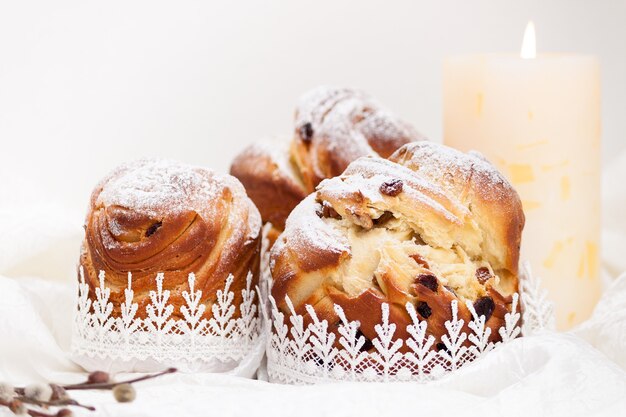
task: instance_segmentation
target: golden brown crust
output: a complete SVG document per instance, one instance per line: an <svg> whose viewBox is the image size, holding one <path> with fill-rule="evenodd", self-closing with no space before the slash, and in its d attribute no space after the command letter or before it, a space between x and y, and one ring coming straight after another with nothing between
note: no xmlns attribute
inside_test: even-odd
<svg viewBox="0 0 626 417"><path fill-rule="evenodd" d="M277 149L276 145L260 144L248 147L233 160L230 172L242 182L261 213L264 222L270 222L278 228L283 229L287 216L302 199L313 191L320 181L341 174L349 163L362 156L380 156L387 158L399 147L410 142L425 139L416 130L384 109L370 97L360 91L325 87L319 87L305 94L300 100L296 110L294 137L288 150Z"/></svg>
<svg viewBox="0 0 626 417"><path fill-rule="evenodd" d="M419 172L430 180L439 183L445 190L460 197L461 202L470 208L485 238L485 253L496 268L507 270L517 277L522 232L525 222L521 201L517 193L503 176L480 154L472 151L467 154L448 148L446 152L442 153L439 146L424 142L409 144L401 148L390 157L390 161L396 162L414 171Z"/></svg>
<svg viewBox="0 0 626 417"><path fill-rule="evenodd" d="M319 87L305 94L301 99L296 111L294 138L292 145L292 153L306 185L312 189L321 181L341 174L351 162L362 156L379 156L386 158L403 144L426 139L411 126L383 108L373 99L361 91L343 88Z"/></svg>
<svg viewBox="0 0 626 417"><path fill-rule="evenodd" d="M189 290L187 279L192 271L196 276L195 290L202 290L203 303L207 306L205 317L211 317L211 304L217 290L223 288L227 277L232 273L235 279L231 288L240 299L241 289L245 288L248 270L253 273L254 280L258 280L261 220L257 209L247 197L241 184L233 177L215 174L208 170L168 161L154 160L141 160L120 167L104 179L93 191L85 223L85 234L80 261L90 292L90 297L95 298L99 270L105 272L105 283L111 290L111 299L117 308L112 314L117 315L128 281L128 272L132 273L132 287L139 306L138 317L145 317L145 307L149 301L149 291L155 289L155 277L158 272L165 273L163 288L171 292L169 302L175 307L173 316L179 315L179 308L184 302L181 292Z"/></svg>
<svg viewBox="0 0 626 417"><path fill-rule="evenodd" d="M305 188L291 168L288 153L275 150L270 144L260 143L251 145L245 149L233 160L230 171L231 175L239 179L246 189L249 196L259 209L264 222L269 222L282 231L286 219L295 206L311 192Z"/></svg>
<svg viewBox="0 0 626 417"><path fill-rule="evenodd" d="M317 191L297 206L287 220L286 227L271 251L272 294L281 310L288 314L284 296L289 296L297 312L306 315L305 305L310 304L320 318L336 323L338 319L332 307L333 303L341 305L349 320L359 320L362 332L368 340L375 336L374 326L380 319L381 303L389 303L391 321L396 323L400 338L411 321L405 307L408 302L414 306L420 319L428 321L428 331L439 344L446 331L444 323L452 318L451 301L458 300L460 318L467 324L471 319L471 313L465 303L470 302L478 313L486 315L486 323L492 330L492 342L499 339L498 329L504 322L504 316L511 309L512 293L518 290L517 264L524 217L517 193L490 163L475 154L464 154L438 144L422 142L404 145L389 159L362 157L351 164L341 176L321 182Z"/></svg>

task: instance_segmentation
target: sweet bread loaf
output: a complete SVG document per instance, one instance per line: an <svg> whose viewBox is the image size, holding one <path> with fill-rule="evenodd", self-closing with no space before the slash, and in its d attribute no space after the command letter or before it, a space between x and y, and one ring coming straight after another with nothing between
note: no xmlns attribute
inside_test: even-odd
<svg viewBox="0 0 626 417"><path fill-rule="evenodd" d="M141 160L120 166L100 182L92 193L84 227L85 233L80 260L91 299L95 299L95 290L99 284L99 272L104 270L106 286L111 290L111 300L114 306L113 316L119 316L119 307L124 300L124 290L128 284L128 272L132 273L132 286L135 301L139 304L137 317L146 317L145 305L150 302L149 291L155 288L155 276L160 272L164 273L163 289L170 291L169 304L174 306L172 317L180 316L180 306L184 304L182 292L189 291L188 274L195 273L195 290L203 291L200 303L206 305L205 319L211 317L211 305L215 300L216 291L223 288L230 273L234 278L231 288L235 295L234 305L240 305L241 289L245 288L248 271L252 272L254 281L258 278L261 222L260 214L237 179L227 175L219 175L206 169L165 160Z"/></svg>
<svg viewBox="0 0 626 417"><path fill-rule="evenodd" d="M231 166L230 173L241 181L250 197L259 209L264 223L270 222L272 226L269 232L269 239L272 243L283 229L285 221L294 207L314 190L306 188L299 177L298 171L291 162L288 150L279 144L261 143L253 144L244 149L234 160Z"/></svg>
<svg viewBox="0 0 626 417"><path fill-rule="evenodd" d="M459 316L467 325L472 316L465 302L470 301L477 314L486 316L486 325L492 329L491 341L498 341L505 314L511 310L512 294L518 290L518 270L519 252L524 216L518 194L498 171L477 153L465 154L439 144L428 142L415 142L401 147L388 160L377 157L364 157L352 162L342 175L322 182L315 193L310 195L293 210L286 223L286 227L271 251L272 294L280 310L289 315L285 297L289 297L297 313L308 319L305 304L311 305L320 319L326 319L334 332L340 323L332 304L340 304L349 320L359 320L361 333L370 341L377 335L373 327L380 322L381 303L389 303L390 320L396 324L398 338L407 338L406 326L412 322L405 308L406 302L414 305L420 319L428 321L428 332L436 338L435 348L444 348L440 337L446 333L444 322L451 319L451 301L459 300Z"/></svg>
<svg viewBox="0 0 626 417"><path fill-rule="evenodd" d="M294 135L288 149L282 149L270 144L254 144L247 148L234 159L230 172L241 181L259 209L264 222L271 222L276 229L282 230L286 219L292 209L324 179L333 177L342 173L349 163L362 156L380 156L386 159L403 144L424 139L414 128L384 109L369 96L359 91L342 88L319 87L305 94L300 100L296 110Z"/></svg>

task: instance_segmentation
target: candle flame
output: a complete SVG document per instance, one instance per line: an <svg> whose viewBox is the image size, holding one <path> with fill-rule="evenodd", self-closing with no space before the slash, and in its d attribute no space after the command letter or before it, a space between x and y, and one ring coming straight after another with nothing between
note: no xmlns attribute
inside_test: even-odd
<svg viewBox="0 0 626 417"><path fill-rule="evenodd" d="M534 59L536 56L536 39L534 23L531 21L529 21L526 27L523 39L520 56L524 59Z"/></svg>

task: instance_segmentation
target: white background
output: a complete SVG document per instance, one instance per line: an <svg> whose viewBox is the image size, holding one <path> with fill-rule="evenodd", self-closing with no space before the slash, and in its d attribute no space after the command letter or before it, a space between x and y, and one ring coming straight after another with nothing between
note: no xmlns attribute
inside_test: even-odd
<svg viewBox="0 0 626 417"><path fill-rule="evenodd" d="M74 287L39 281L7 279L3 276L33 275L76 282L75 266L81 234L80 225L90 191L100 177L121 161L149 155L173 157L226 171L232 156L248 143L265 136L289 134L294 103L301 93L320 83L354 86L367 90L435 140L441 137L441 66L444 56L460 52L518 52L526 20L535 19L539 50L597 54L602 64L603 84L604 160L618 162L618 150L626 151L626 0L462 1L437 0L407 2L352 0L318 1L181 2L47 1L0 0L0 380L22 383L40 379L78 382L77 367L66 358ZM316 387L285 387L219 375L177 375L141 385L136 403L115 404L108 393L85 391L77 394L82 402L97 405L100 415L179 415L183 406L187 415L207 415L207 403L215 415L229 415L237 406L242 416L264 410L272 416L417 414L438 415L446 403L446 411L460 415L592 415L604 411L605 415L617 415L625 409L625 346L626 282L624 277L606 292L593 320L573 333L520 338L438 386L400 385L324 385ZM624 255L626 220L626 154L622 152L621 163L606 169L605 226L608 230L604 261L617 273L626 270Z"/></svg>
<svg viewBox="0 0 626 417"><path fill-rule="evenodd" d="M321 83L362 88L415 125L433 140L441 139L441 69L443 58L449 54L475 52L518 52L526 21L532 18L536 22L539 51L563 51L598 55L602 65L604 160L608 162L625 147L626 117L626 0L491 1L171 1L167 2L145 1L3 1L0 5L0 188L0 198L11 199L8 186L18 180L22 194L32 192L83 214L90 191L100 177L120 162L142 156L165 156L227 171L231 158L250 141L291 132L293 109L299 94Z"/></svg>

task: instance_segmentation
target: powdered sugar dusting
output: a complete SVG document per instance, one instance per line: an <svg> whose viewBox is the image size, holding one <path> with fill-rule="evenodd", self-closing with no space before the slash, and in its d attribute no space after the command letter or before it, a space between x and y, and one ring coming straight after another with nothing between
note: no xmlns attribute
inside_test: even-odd
<svg viewBox="0 0 626 417"><path fill-rule="evenodd" d="M266 166L263 164L255 164L247 161L256 161L265 159L269 159L277 167L277 171L276 175L284 175L300 185L301 181L299 177L294 171L294 166L290 163L289 148L285 141L278 141L276 142L267 140L255 143L244 149L237 157L233 163L250 164L247 168L253 171L259 176L263 176Z"/></svg>
<svg viewBox="0 0 626 417"><path fill-rule="evenodd" d="M299 100L297 105L295 125L297 130L305 123L309 123L320 124L337 103L350 97L365 99L367 97L362 92L345 88L338 88L327 86L320 86L304 94Z"/></svg>
<svg viewBox="0 0 626 417"><path fill-rule="evenodd" d="M287 220L286 229L290 231L288 236L290 249L291 247L295 253L305 253L309 251L332 251L347 252L349 248L348 240L342 233L330 224L326 222L315 214L316 202L316 198L315 194L311 194L300 203L292 212Z"/></svg>
<svg viewBox="0 0 626 417"><path fill-rule="evenodd" d="M353 306L370 306L355 299L369 289L389 302L400 304L398 297L406 297L407 305L428 309L418 312L426 320L432 312L429 301L452 299L499 303L500 308L508 308L504 299L510 288L516 288L517 282L510 272L516 273L517 254L523 218L516 194L498 171L485 160L474 154L464 154L437 144L422 142L404 145L388 160L377 157L362 157L352 162L342 175L322 181L314 194L303 201L288 218L286 228L272 254L276 261L272 270L278 290L273 295L296 295L294 306L314 300L312 311L324 315L326 307L319 301L325 293L333 297L330 286L354 302ZM447 291L440 292L428 287L422 293L414 278L431 277L435 284L445 286ZM476 278L476 271L485 265L495 279L489 285L507 284L500 287L490 287ZM366 311L352 306L355 317L364 320ZM443 323L436 314L429 322ZM504 199L495 203L484 201L489 198Z"/></svg>
<svg viewBox="0 0 626 417"><path fill-rule="evenodd" d="M439 186L406 167L380 158L359 158L351 164L342 176L326 180L319 185L320 195L335 195L340 199L347 198L355 192L359 193L374 206L384 205L384 198L380 191L380 185L386 181L395 180L401 180L404 184L403 192L415 202L426 206L451 222L458 223L462 222L459 216L464 216L469 212L455 200L448 197Z"/></svg>
<svg viewBox="0 0 626 417"><path fill-rule="evenodd" d="M184 164L169 160L153 159L144 159L122 165L102 182L102 190L97 199L96 204L108 206L121 206L147 215L154 216L165 209L169 212L178 213L197 209L218 196L221 188L215 180L212 172L205 169Z"/></svg>
<svg viewBox="0 0 626 417"><path fill-rule="evenodd" d="M481 188L490 192L484 192L484 198L497 199L503 199L515 192L510 184L500 172L481 154L475 151L464 153L452 148L432 142L420 142L410 144L396 152L390 159L418 172L430 180L442 184L445 188L452 182L448 180L452 178L457 182L467 182L472 181Z"/></svg>
<svg viewBox="0 0 626 417"><path fill-rule="evenodd" d="M469 206L474 196L467 200L467 194L470 189L479 194L481 199L500 199L513 201L519 197L502 175L486 160L475 154L465 154L445 146L429 142L420 142L406 145L398 150L389 160L377 157L362 157L351 163L342 175L321 182L315 195L309 196L307 205L303 203L289 216L284 236L295 249L308 251L312 246L319 250L345 248L345 235L334 227L334 221L325 217L320 218L313 205L314 199L328 203L344 218L366 229L387 210L397 218L401 217L429 243L449 249L455 242L472 254L479 253L482 239L481 225ZM390 181L401 181L403 185L401 194L396 198L382 194L381 185ZM516 217L516 204L512 202L512 218Z"/></svg>
<svg viewBox="0 0 626 417"><path fill-rule="evenodd" d="M323 135L326 146L335 146L339 152L358 157L368 155L376 155L375 149L396 149L405 143L424 139L421 135L410 126L385 109L370 96L361 91L343 88L321 86L305 94L300 100L297 107L295 124L296 134L301 136L302 129L307 124L311 125L314 138Z"/></svg>

